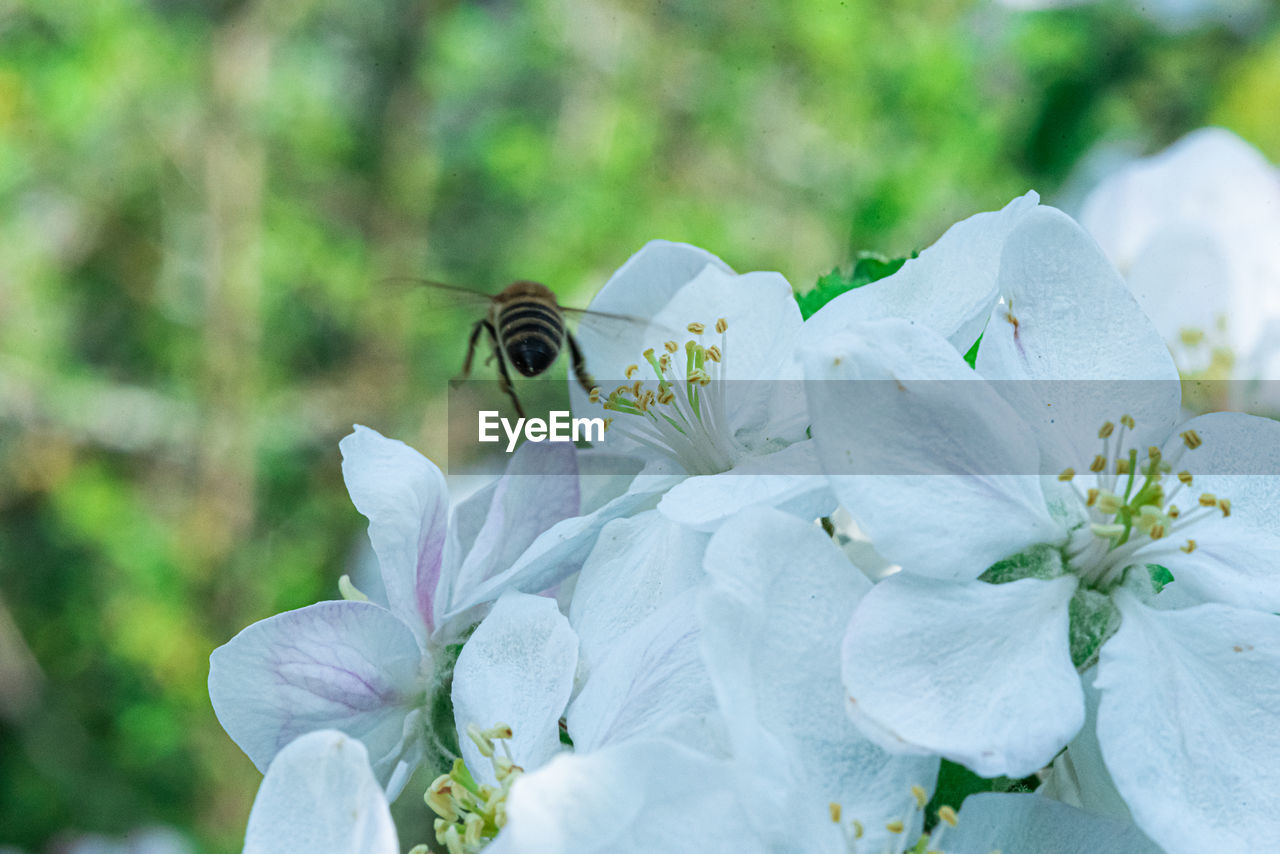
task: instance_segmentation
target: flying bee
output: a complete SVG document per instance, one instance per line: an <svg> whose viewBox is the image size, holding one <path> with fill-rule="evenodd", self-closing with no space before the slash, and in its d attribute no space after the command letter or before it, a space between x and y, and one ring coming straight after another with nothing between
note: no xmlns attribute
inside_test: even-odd
<svg viewBox="0 0 1280 854"><path fill-rule="evenodd" d="M465 358L459 379L464 380L469 377L476 349L482 334L487 334L493 359L497 364L501 390L510 398L519 417L524 418L525 414L510 377L508 362L524 377L536 377L547 371L556 360L561 350L567 346L571 361L571 369L579 384L589 395L595 387L580 346L566 323L566 316L577 318L581 322L607 326L621 325L641 330L651 327L648 320L631 316L564 307L560 305L552 291L540 283L524 280L514 282L494 296L439 282L417 279L395 280L446 292L459 302L469 302L485 307L485 315L472 326Z"/></svg>

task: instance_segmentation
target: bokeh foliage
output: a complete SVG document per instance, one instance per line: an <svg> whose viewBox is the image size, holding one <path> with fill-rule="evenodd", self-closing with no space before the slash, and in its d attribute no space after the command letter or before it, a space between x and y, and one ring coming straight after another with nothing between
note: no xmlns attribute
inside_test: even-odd
<svg viewBox="0 0 1280 854"><path fill-rule="evenodd" d="M443 382L459 367L468 315L381 280L407 274L493 289L517 277L549 282L568 304L581 304L628 255L655 236L705 245L739 269L778 269L801 288L867 249L901 257L931 242L949 223L1031 189L1070 200L1074 165L1101 140L1148 152L1209 121L1232 127L1279 161L1280 35L1275 18L1245 32L1214 25L1170 34L1122 4L1020 15L995 5L904 2L615 3L580 0L515 2L151 0L0 0L0 841L39 852L84 830L120 835L141 824L172 823L206 851L236 851L259 775L216 725L205 690L208 652L251 621L331 595L362 525L341 484L336 440L358 420L440 457L446 440Z"/></svg>

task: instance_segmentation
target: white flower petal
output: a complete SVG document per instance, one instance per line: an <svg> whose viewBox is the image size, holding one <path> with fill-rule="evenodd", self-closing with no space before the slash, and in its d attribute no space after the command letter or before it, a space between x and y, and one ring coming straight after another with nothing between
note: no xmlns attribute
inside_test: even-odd
<svg viewBox="0 0 1280 854"><path fill-rule="evenodd" d="M470 550L452 582L450 594L450 611L454 602L465 600L481 584L513 565L540 535L561 521L579 515L579 480L574 447L569 444L538 443L526 442L515 453L489 495L489 506Z"/></svg>
<svg viewBox="0 0 1280 854"><path fill-rule="evenodd" d="M402 442L385 438L373 430L357 425L354 431L340 442L343 476L357 510L369 519L369 536L380 565L384 586L392 612L404 620L422 643L435 625L436 593L439 584L448 528L448 496L443 475L434 464Z"/></svg>
<svg viewBox="0 0 1280 854"><path fill-rule="evenodd" d="M758 774L778 780L774 790L788 800L778 812L788 812L800 825L829 823L828 804L839 802L846 816L864 823L868 848L875 850L890 837L884 823L900 816L913 784L931 787L937 771L937 758L892 756L860 736L845 710L840 665L841 639L851 613L872 584L818 527L772 509L755 509L731 517L712 538L705 564L713 585L702 596L703 651L737 757Z"/></svg>
<svg viewBox="0 0 1280 854"><path fill-rule="evenodd" d="M629 518L613 520L601 530L600 537L580 572L569 611L569 619L580 640L580 671L589 678L597 661L608 652L626 632L703 578L702 559L708 536L672 522L651 510Z"/></svg>
<svg viewBox="0 0 1280 854"><path fill-rule="evenodd" d="M748 457L727 473L691 477L678 484L665 494L658 505L659 512L677 522L705 531L713 531L726 519L743 509L753 507L772 507L809 520L831 513L837 504L826 477L821 475L815 447L811 440L803 440L771 454Z"/></svg>
<svg viewBox="0 0 1280 854"><path fill-rule="evenodd" d="M1086 705L1086 721L1077 735L1054 761L1050 773L1036 793L1086 810L1091 813L1113 817L1132 825L1132 816L1105 766L1097 736L1097 711L1100 695L1094 684L1097 672L1096 665L1081 676Z"/></svg>
<svg viewBox="0 0 1280 854"><path fill-rule="evenodd" d="M319 729L338 729L365 743L375 774L386 785L400 762L416 763L422 749L416 739L405 741L405 718L424 704L424 672L429 669L409 628L382 607L362 602L322 602L252 624L211 654L209 688L213 708L222 726L259 769L265 770L278 751L299 735Z"/></svg>
<svg viewBox="0 0 1280 854"><path fill-rule="evenodd" d="M1077 584L1073 575L1046 581L1030 578L1004 584L940 582L900 573L877 584L863 599L850 622L843 646L844 681L855 722L871 722L863 731L889 748L937 753L984 776L1027 776L1044 766L1079 730L1086 716L1081 685L1071 661L1068 640L1068 604Z"/></svg>
<svg viewBox="0 0 1280 854"><path fill-rule="evenodd" d="M1141 449L1163 441L1178 418L1181 392L1178 373L1164 341L1092 238L1065 213L1045 206L1030 213L1010 235L1001 261L1000 288L1004 303L994 309L979 350L976 367L988 380L1003 380L996 386L1041 437L1042 448L1052 448L1053 471L1072 465L1082 472L1098 450L1098 428L1129 413L1138 424L1131 440Z"/></svg>
<svg viewBox="0 0 1280 854"><path fill-rule="evenodd" d="M952 226L935 244L904 264L896 274L850 291L834 299L807 321L806 337L819 338L843 330L855 323L892 317L905 318L922 324L949 341L961 353L967 352L982 331L998 295L997 282L1001 253L1007 236L1039 203L1034 191L1012 201L1000 211L977 214Z"/></svg>
<svg viewBox="0 0 1280 854"><path fill-rule="evenodd" d="M739 854L760 849L731 790L729 766L671 741L646 739L623 742L590 754L561 754L535 773L524 775L514 785L507 803L508 823L487 850L496 854L649 854L660 851L686 851L713 854Z"/></svg>
<svg viewBox="0 0 1280 854"><path fill-rule="evenodd" d="M369 767L365 746L335 730L322 730L300 736L279 752L266 772L249 817L243 854L398 854L400 847L384 793Z"/></svg>
<svg viewBox="0 0 1280 854"><path fill-rule="evenodd" d="M1040 463L1034 437L1001 397L972 371L946 342L925 328L901 319L860 325L805 351L812 430L820 461L831 477L833 491L883 556L911 572L943 578L975 578L995 562L1036 543L1063 540L1066 532L1049 517L1038 475Z"/></svg>
<svg viewBox="0 0 1280 854"><path fill-rule="evenodd" d="M710 730L717 705L698 649L698 628L695 613L696 591L687 589L621 636L592 669L579 695L570 704L566 717L569 734L579 754L633 738L665 735L705 751L710 749Z"/></svg>
<svg viewBox="0 0 1280 854"><path fill-rule="evenodd" d="M560 750L558 722L572 691L577 662L577 639L566 618L558 611L554 599L510 592L502 597L464 645L454 669L452 695L458 738L464 760L475 778L481 782L496 783L489 760L484 758L466 732L468 724L484 729L503 723L513 727L514 736L505 742L516 764L530 770L543 764Z"/></svg>
<svg viewBox="0 0 1280 854"><path fill-rule="evenodd" d="M1108 769L1138 823L1148 835L1172 854L1251 849L1261 840L1280 838L1280 813L1275 810L1274 797L1280 785L1280 616L1214 604L1174 611L1148 609L1123 590L1114 597L1123 617L1120 630L1101 647L1097 687L1102 693L1098 716L1098 737Z"/></svg>
<svg viewBox="0 0 1280 854"><path fill-rule="evenodd" d="M1111 817L1098 815L1034 794L979 793L966 798L959 813L957 828L945 830L940 843L949 854L988 854L996 850L1008 852L1052 852L1056 854L1160 854L1160 848L1144 836L1133 823Z"/></svg>
<svg viewBox="0 0 1280 854"><path fill-rule="evenodd" d="M579 569L593 548L602 527L612 520L653 508L664 491L679 480L679 476L647 476L642 474L636 477L630 489L591 513L562 520L538 536L512 565L473 588L468 595L457 600L445 618L458 624L466 621L468 611L478 605L490 602L509 590L534 593L548 590Z"/></svg>

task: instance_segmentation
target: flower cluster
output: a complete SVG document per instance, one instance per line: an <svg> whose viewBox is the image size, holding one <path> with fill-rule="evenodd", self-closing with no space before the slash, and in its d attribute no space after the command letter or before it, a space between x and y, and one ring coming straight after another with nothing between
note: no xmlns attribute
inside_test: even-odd
<svg viewBox="0 0 1280 854"><path fill-rule="evenodd" d="M499 479L453 505L442 473L413 449L361 426L341 442L343 473L356 508L367 517L378 570L367 580L341 580L341 597L255 623L212 654L209 690L221 724L265 774L248 826L245 852L817 852L1187 852L1253 850L1280 830L1280 486L1280 425L1266 418L1220 411L1183 420L1179 370L1163 338L1098 245L1074 220L1029 195L960 223L893 275L841 294L804 319L787 282L775 273L738 274L694 246L654 241L626 263L598 294L591 309L652 320L629 333L579 336L593 375L618 379L589 394L573 388L575 409L612 418L602 449L525 443ZM983 781L961 793L951 783L958 774Z"/></svg>

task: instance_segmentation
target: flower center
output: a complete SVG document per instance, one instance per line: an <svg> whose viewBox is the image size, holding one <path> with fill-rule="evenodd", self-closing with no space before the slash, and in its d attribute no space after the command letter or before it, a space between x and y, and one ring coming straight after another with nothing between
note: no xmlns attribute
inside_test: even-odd
<svg viewBox="0 0 1280 854"><path fill-rule="evenodd" d="M706 329L703 323L689 323L686 329L695 336L682 346L672 340L666 341L660 353L654 348L646 349L641 356L656 379L649 381L634 378L641 370L639 363L628 366L625 378L635 382L619 386L604 400L604 408L631 417L606 419L606 430L611 430L676 461L690 474L714 474L729 470L744 452L731 433L726 413L726 386L723 364L727 348L727 320L720 318L713 328L720 336L719 344L706 346L699 342ZM602 398L598 389L592 389L591 400L596 403Z"/></svg>
<svg viewBox="0 0 1280 854"><path fill-rule="evenodd" d="M874 854L903 854L907 852L925 851L929 852L940 851L939 844L946 828L957 826L957 814L953 808L945 805L940 807L937 812L938 821L932 832L922 835L913 842L907 830L912 825L915 814L923 811L928 801L926 790L919 784L910 787L910 800L902 817L886 823L885 829L891 833L887 845ZM866 849L860 845L865 829L862 823L855 819L846 824L842 820L843 809L839 803L833 802L829 804L830 819L840 827L845 839L848 854L859 854Z"/></svg>
<svg viewBox="0 0 1280 854"><path fill-rule="evenodd" d="M1137 447L1126 446L1126 435L1135 429L1135 420L1128 414L1120 418L1120 428L1108 420L1097 432L1103 448L1088 467L1096 485L1082 492L1075 482L1076 472L1068 467L1057 478L1071 484L1088 514L1088 524L1077 530L1067 547L1068 564L1078 572L1087 587L1106 590L1118 583L1136 551L1148 543L1169 537L1185 537L1186 529L1204 517L1217 513L1230 516L1231 501L1206 492L1194 493L1194 478L1186 469L1172 474L1185 450L1198 448L1203 441L1193 429L1178 434L1180 441L1169 452L1152 445L1141 455ZM1187 538L1180 548L1188 554L1198 548L1195 539ZM1174 499L1182 499L1191 509L1182 510Z"/></svg>
<svg viewBox="0 0 1280 854"><path fill-rule="evenodd" d="M434 823L436 839L451 854L479 854L506 824L506 801L513 783L523 772L523 768L513 763L505 740L512 737L512 728L502 723L483 730L473 724L468 725L467 733L483 755L490 760L498 785L478 784L461 758L455 760L450 773L438 777L428 789L424 797L427 804L438 816ZM501 756L495 752L495 744L501 744Z"/></svg>

